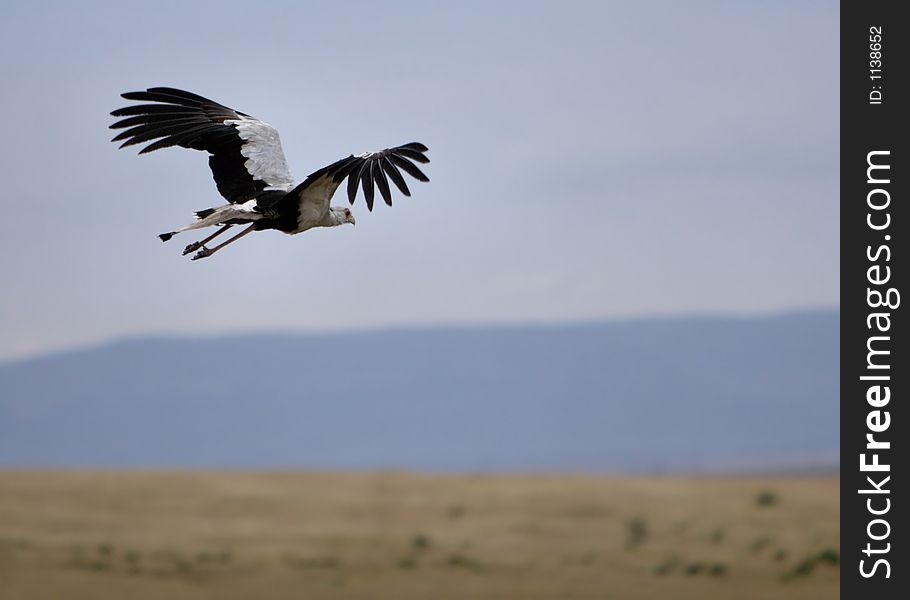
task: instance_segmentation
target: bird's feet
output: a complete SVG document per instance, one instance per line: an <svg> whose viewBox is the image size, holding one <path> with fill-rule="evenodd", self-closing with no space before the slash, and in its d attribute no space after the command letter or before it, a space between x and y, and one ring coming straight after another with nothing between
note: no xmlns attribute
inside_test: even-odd
<svg viewBox="0 0 910 600"><path fill-rule="evenodd" d="M197 250L203 246L202 242L195 242L186 246L182 253L184 255L186 255Z"/></svg>
<svg viewBox="0 0 910 600"><path fill-rule="evenodd" d="M207 248L203 246L192 258L193 261L207 257L214 253L212 249Z"/></svg>

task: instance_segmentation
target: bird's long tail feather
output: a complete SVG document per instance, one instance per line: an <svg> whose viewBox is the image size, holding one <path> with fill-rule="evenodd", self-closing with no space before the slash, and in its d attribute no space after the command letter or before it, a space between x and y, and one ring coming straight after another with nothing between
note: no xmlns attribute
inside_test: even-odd
<svg viewBox="0 0 910 600"><path fill-rule="evenodd" d="M256 212L246 205L227 204L216 208L209 208L195 212L196 221L174 231L163 233L158 236L164 243L178 233L224 224L229 221L240 222L251 222L263 218L262 214Z"/></svg>

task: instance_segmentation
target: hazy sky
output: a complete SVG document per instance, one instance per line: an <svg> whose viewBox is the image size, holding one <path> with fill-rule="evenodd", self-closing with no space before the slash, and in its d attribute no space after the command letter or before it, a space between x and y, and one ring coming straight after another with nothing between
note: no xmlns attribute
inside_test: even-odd
<svg viewBox="0 0 910 600"><path fill-rule="evenodd" d="M838 2L692 2L488 3L172 2L0 3L0 79L2 206L0 325L0 359L113 338L151 333L334 329L446 323L539 322L690 313L753 313L838 304ZM416 140L430 146L429 184L412 184L413 196L368 212L360 199L353 209L359 224L290 237L276 232L257 233L205 261L191 262L179 253L192 236L163 244L154 236L189 222L192 211L221 204L203 154L177 148L140 157L111 143L109 111L124 104L118 93L159 85L183 87L252 114L278 127L292 172L298 178L345 155Z"/></svg>

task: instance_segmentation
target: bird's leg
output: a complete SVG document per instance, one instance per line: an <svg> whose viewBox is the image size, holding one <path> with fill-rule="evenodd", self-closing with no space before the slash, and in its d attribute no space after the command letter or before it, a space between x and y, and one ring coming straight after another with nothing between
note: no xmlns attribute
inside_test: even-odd
<svg viewBox="0 0 910 600"><path fill-rule="evenodd" d="M207 248L203 247L199 252L192 257L192 260L196 260L210 256L220 249L250 233L255 230L255 223L254 223L240 233L220 244L212 248Z"/></svg>
<svg viewBox="0 0 910 600"><path fill-rule="evenodd" d="M185 255L197 250L216 237L225 232L233 226L229 224L226 224L211 235L203 240L192 243L186 246L182 254Z"/></svg>

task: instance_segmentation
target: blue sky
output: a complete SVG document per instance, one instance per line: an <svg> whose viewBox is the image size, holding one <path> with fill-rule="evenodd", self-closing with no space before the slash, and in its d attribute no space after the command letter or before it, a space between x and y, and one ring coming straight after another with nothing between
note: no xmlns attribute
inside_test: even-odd
<svg viewBox="0 0 910 600"><path fill-rule="evenodd" d="M314 3L306 2L4 3L0 9L0 108L4 117L0 162L6 228L0 239L4 291L0 298L0 360L131 335L266 330L331 330L440 324L567 321L679 314L750 314L838 304L838 6L836 2L671 2L563 3ZM210 259L192 263L179 255L188 238L161 245L154 235L189 222L192 211L220 204L203 154L176 149L141 157L110 144L109 111L122 105L118 93L158 85L180 86L252 114L279 128L291 170L298 179L341 156L415 140L430 146L429 184L413 184L413 196L368 213L360 201L353 207L358 225L289 237L272 231L251 236Z"/></svg>

